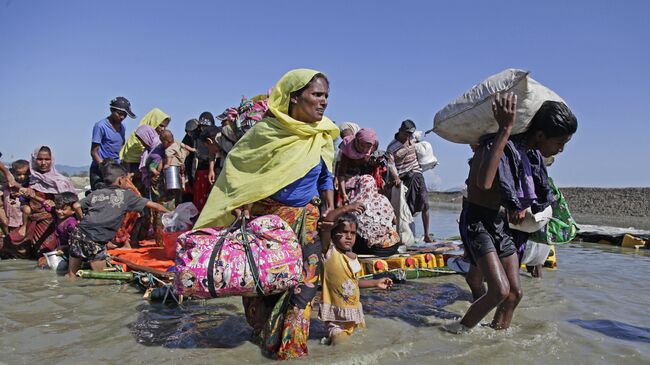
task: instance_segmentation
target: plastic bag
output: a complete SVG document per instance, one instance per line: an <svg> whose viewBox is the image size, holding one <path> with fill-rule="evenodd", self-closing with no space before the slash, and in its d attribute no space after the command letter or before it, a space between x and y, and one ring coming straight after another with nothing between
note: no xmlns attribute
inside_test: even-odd
<svg viewBox="0 0 650 365"><path fill-rule="evenodd" d="M509 222L510 229L512 229L528 233L532 233L536 232L545 227L552 217L552 209L550 205L547 208L540 212L533 214L531 208L527 208L525 212L525 216L522 222L518 224L516 224Z"/></svg>
<svg viewBox="0 0 650 365"><path fill-rule="evenodd" d="M161 221L165 232L176 232L190 230L193 226L193 218L198 215L199 212L192 202L184 203L178 205L175 210L164 214L161 217Z"/></svg>
<svg viewBox="0 0 650 365"><path fill-rule="evenodd" d="M521 260L521 264L529 265L530 266L543 265L549 255L551 249L551 245L538 243L531 241L527 241L525 249Z"/></svg>
<svg viewBox="0 0 650 365"><path fill-rule="evenodd" d="M423 171L428 171L426 170L432 169L438 164L438 160L433 153L432 147L430 143L425 141L422 141L415 144L416 155L419 164Z"/></svg>
<svg viewBox="0 0 650 365"><path fill-rule="evenodd" d="M408 246L415 244L415 238L409 224L414 220L406 201L405 196L407 188L404 184L400 184L400 186L392 188L391 197L391 203L397 215L398 223L397 228L400 238L401 243Z"/></svg>
<svg viewBox="0 0 650 365"><path fill-rule="evenodd" d="M546 226L531 235L529 239L536 242L548 244L564 244L573 240L577 234L578 228L569 210L568 205L563 195L555 185L552 179L549 176L548 181L556 201L552 205L552 217Z"/></svg>

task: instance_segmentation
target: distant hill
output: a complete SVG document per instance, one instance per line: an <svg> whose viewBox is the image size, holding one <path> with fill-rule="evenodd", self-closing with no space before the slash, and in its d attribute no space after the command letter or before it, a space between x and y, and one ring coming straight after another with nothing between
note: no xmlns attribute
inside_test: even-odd
<svg viewBox="0 0 650 365"><path fill-rule="evenodd" d="M82 172L88 172L89 168L89 166L73 166L56 164L55 166L58 172L63 173L65 173L69 175L73 175L78 174Z"/></svg>

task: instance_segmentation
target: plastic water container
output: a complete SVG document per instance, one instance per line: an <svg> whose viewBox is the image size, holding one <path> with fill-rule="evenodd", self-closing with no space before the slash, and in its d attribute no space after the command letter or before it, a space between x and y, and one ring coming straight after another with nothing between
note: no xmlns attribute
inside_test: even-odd
<svg viewBox="0 0 650 365"><path fill-rule="evenodd" d="M437 254L435 255L437 262L437 266L440 267L445 267L446 265L446 261L443 255L439 254Z"/></svg>
<svg viewBox="0 0 650 365"><path fill-rule="evenodd" d="M389 269L388 265L386 261L382 259L364 259L359 261L363 267L364 274L368 275L371 274L375 274L387 271Z"/></svg>
<svg viewBox="0 0 650 365"><path fill-rule="evenodd" d="M556 269L557 267L557 258L556 253L555 246L551 246L551 249L547 258L543 265L543 267L545 267L551 269Z"/></svg>
<svg viewBox="0 0 650 365"><path fill-rule="evenodd" d="M165 185L167 190L182 189L182 185L180 173L180 166L170 166L164 169Z"/></svg>
<svg viewBox="0 0 650 365"><path fill-rule="evenodd" d="M621 246L623 247L634 248L637 246L644 246L646 245L646 241L642 239L629 234L625 234L622 241Z"/></svg>
<svg viewBox="0 0 650 365"><path fill-rule="evenodd" d="M418 254L411 256L418 261L419 268L435 268L439 265L437 265L437 260L434 254L429 253L426 253L422 254Z"/></svg>
<svg viewBox="0 0 650 365"><path fill-rule="evenodd" d="M175 260L176 258L177 239L179 236L188 231L168 232L162 231L162 239L166 258L171 260Z"/></svg>
<svg viewBox="0 0 650 365"><path fill-rule="evenodd" d="M412 257L408 256L400 256L396 257L389 257L384 260L388 263L389 269L413 269L418 268L418 260Z"/></svg>
<svg viewBox="0 0 650 365"><path fill-rule="evenodd" d="M50 269L59 271L68 269L67 268L67 263L63 257L57 254L57 251L52 251L43 254L46 260L47 264Z"/></svg>

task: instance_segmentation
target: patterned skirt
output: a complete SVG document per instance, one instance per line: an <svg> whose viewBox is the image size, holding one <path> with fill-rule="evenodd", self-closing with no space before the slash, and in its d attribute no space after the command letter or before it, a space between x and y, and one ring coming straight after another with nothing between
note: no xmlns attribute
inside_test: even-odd
<svg viewBox="0 0 650 365"><path fill-rule="evenodd" d="M265 356L282 360L301 357L308 355L307 343L311 310L311 302L316 294L322 262L322 248L318 234L317 225L319 217L319 212L317 204L308 204L305 208L285 206L274 200L268 198L254 204L250 214L257 216L269 214L277 215L290 224L297 234L302 246L303 254L303 283L291 290L280 295L265 297L244 297L243 302L248 323L252 326Z"/></svg>
<svg viewBox="0 0 650 365"><path fill-rule="evenodd" d="M395 214L394 209L387 197L379 193L377 187L375 179L369 175L358 175L348 179L346 183L346 188L351 203L360 202L364 204L365 208L365 212L356 215L359 223L358 230L358 234L366 240L369 247L377 246L383 248L391 247L399 242L399 236L397 232L393 227L395 219Z"/></svg>

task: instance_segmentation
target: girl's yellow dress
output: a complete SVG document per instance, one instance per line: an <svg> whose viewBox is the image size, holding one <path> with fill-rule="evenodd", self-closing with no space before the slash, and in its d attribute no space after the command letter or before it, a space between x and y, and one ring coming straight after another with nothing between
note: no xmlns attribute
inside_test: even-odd
<svg viewBox="0 0 650 365"><path fill-rule="evenodd" d="M351 258L337 249L332 244L324 257L324 271L322 283L322 300L320 306L319 319L325 322L331 336L343 332L349 335L358 327L365 327L365 323L362 305L360 301L360 293L358 281L361 271L361 267L357 258Z"/></svg>

